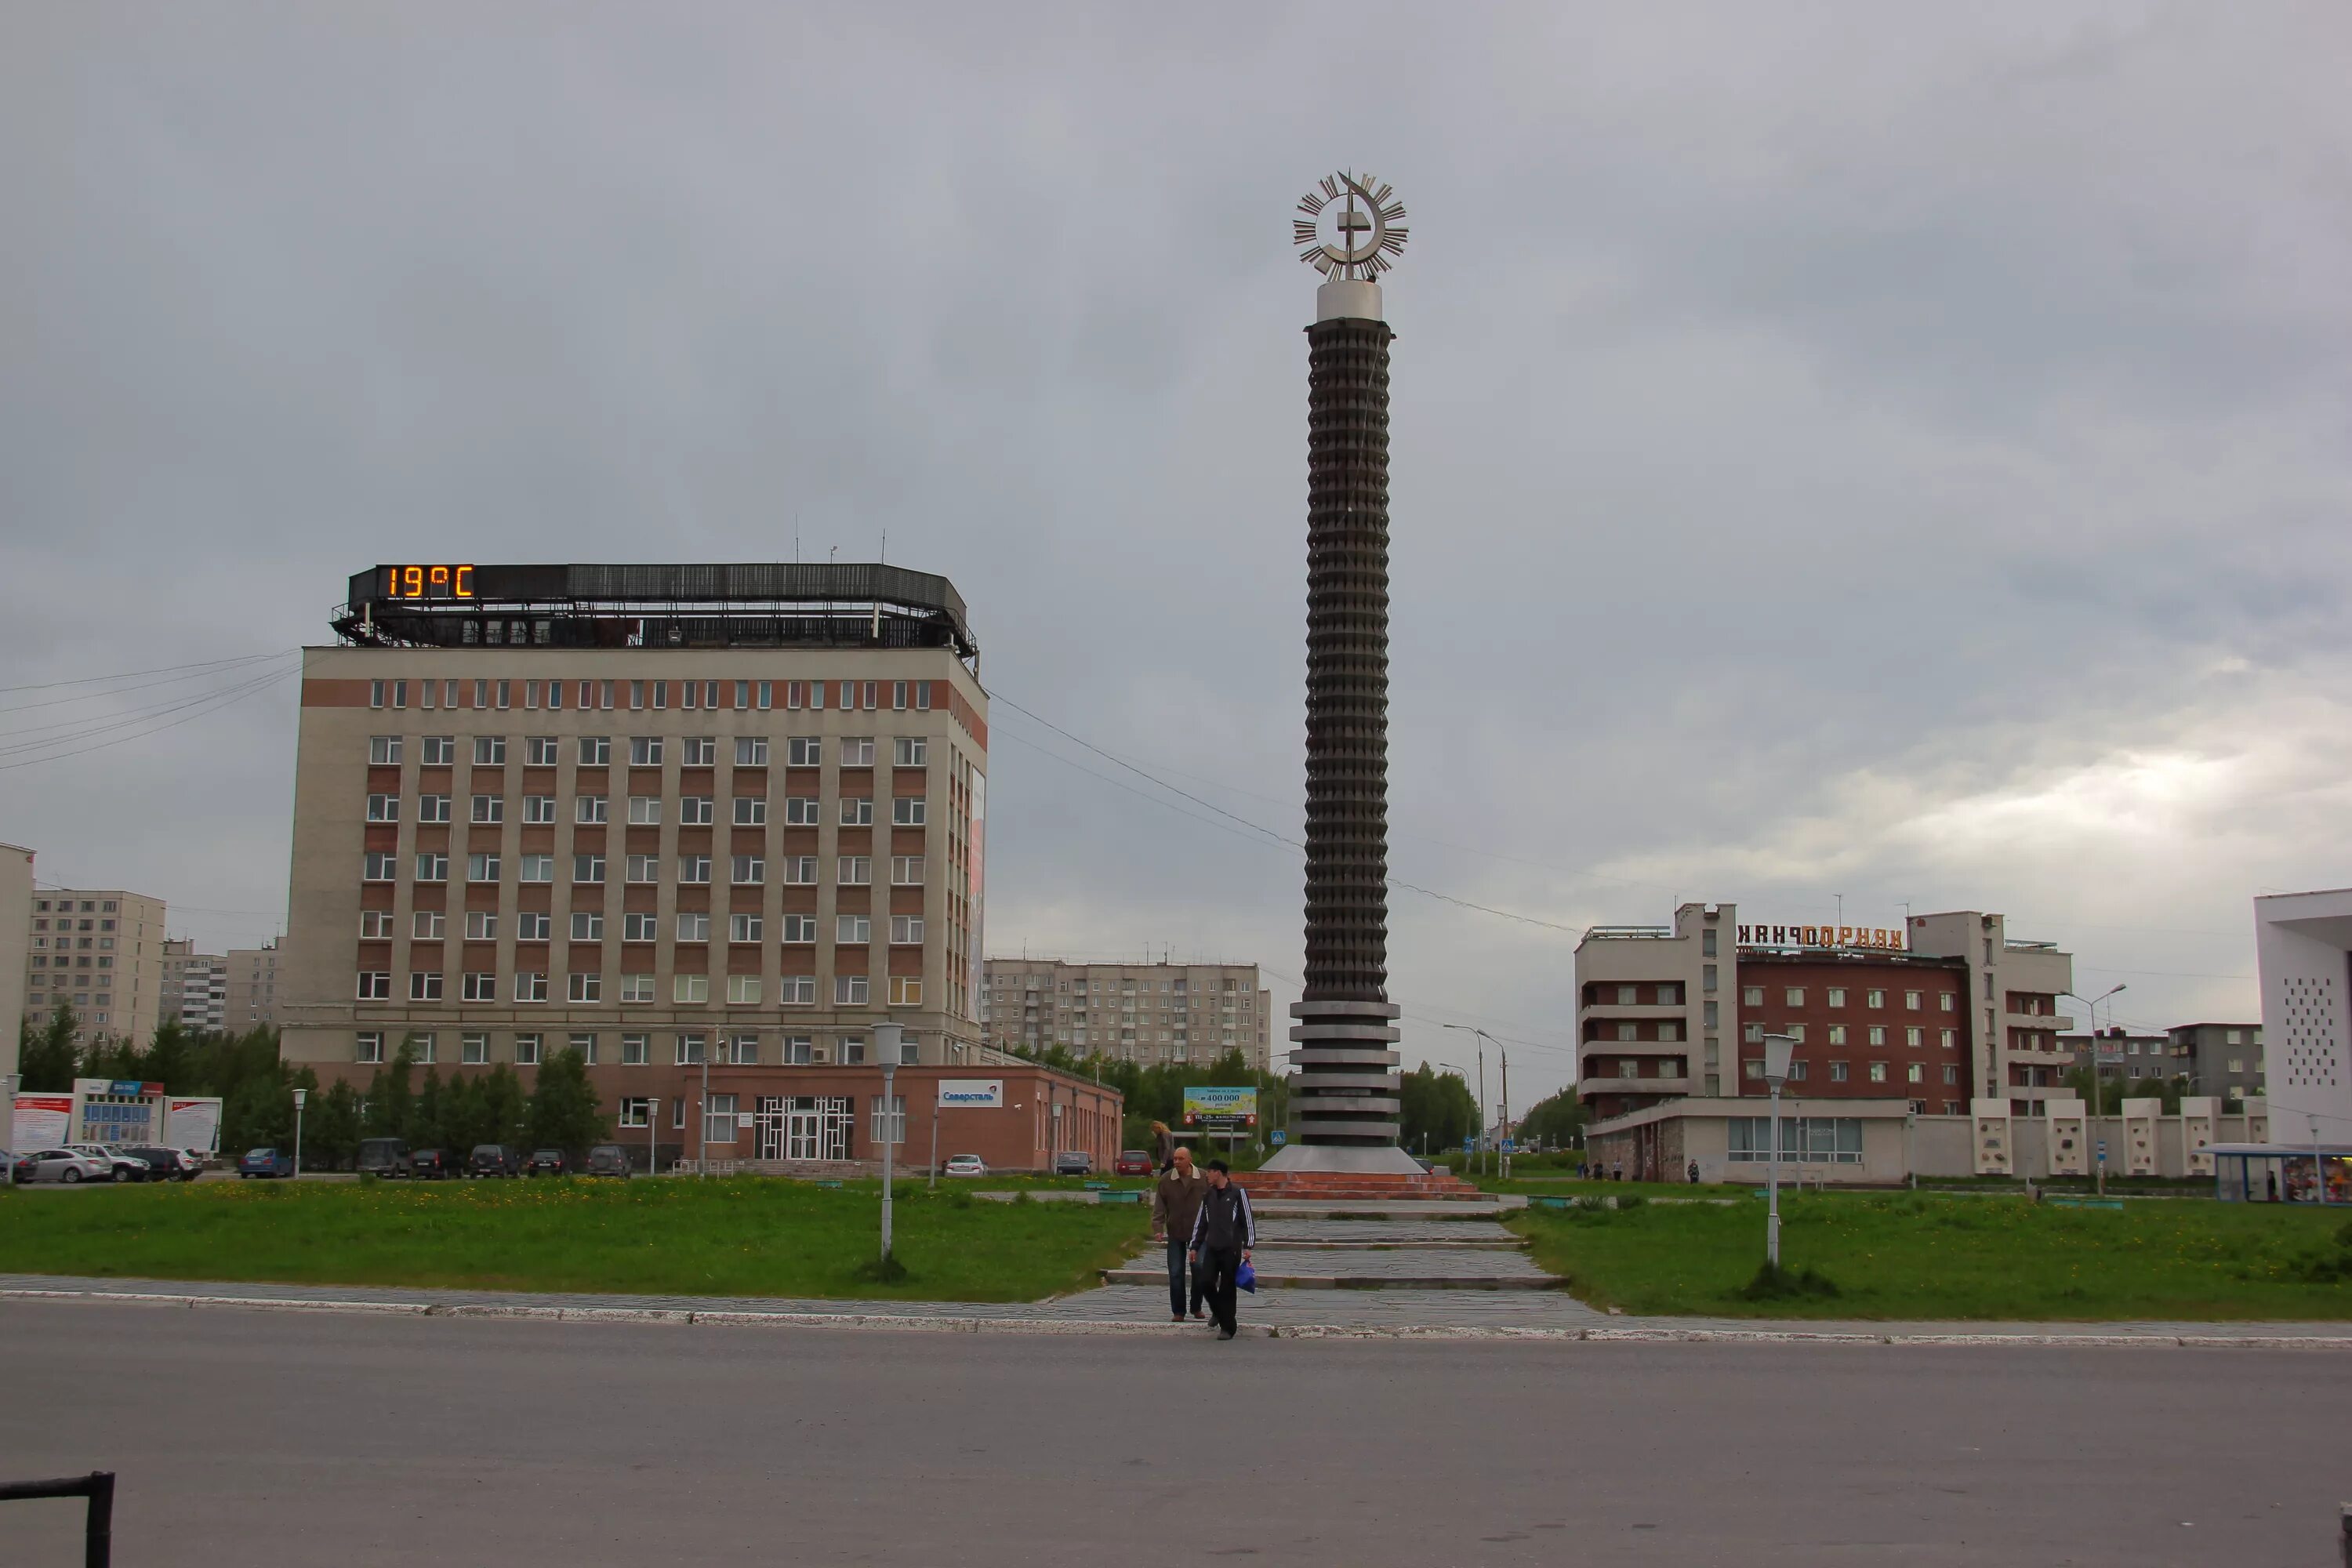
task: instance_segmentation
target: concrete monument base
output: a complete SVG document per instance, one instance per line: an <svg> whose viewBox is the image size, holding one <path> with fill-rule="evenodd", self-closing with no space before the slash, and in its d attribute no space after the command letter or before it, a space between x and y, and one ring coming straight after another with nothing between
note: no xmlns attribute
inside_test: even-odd
<svg viewBox="0 0 2352 1568"><path fill-rule="evenodd" d="M1426 1176L1424 1170L1407 1152L1396 1146L1346 1146L1291 1144L1279 1151L1260 1168L1268 1173Z"/></svg>

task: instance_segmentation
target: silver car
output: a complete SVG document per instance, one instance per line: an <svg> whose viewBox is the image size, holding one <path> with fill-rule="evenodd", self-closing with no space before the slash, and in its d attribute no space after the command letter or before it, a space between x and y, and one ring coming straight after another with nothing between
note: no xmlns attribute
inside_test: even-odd
<svg viewBox="0 0 2352 1568"><path fill-rule="evenodd" d="M107 1161L91 1157L70 1148L57 1148L36 1152L19 1158L16 1180L38 1183L47 1182L74 1184L88 1182L106 1182L113 1180L112 1165Z"/></svg>
<svg viewBox="0 0 2352 1568"><path fill-rule="evenodd" d="M91 1143L78 1143L66 1146L70 1150L105 1164L109 1173L106 1179L117 1182L143 1182L152 1174L148 1162L109 1146Z"/></svg>

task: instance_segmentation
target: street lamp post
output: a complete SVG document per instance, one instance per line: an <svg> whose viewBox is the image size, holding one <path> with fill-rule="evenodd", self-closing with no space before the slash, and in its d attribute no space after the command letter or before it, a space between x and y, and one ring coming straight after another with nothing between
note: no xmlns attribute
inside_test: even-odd
<svg viewBox="0 0 2352 1568"><path fill-rule="evenodd" d="M294 1152L294 1178L299 1179L301 1170L301 1140L303 1113L307 1097L307 1089L297 1087L291 1091L297 1116L297 1122Z"/></svg>
<svg viewBox="0 0 2352 1568"><path fill-rule="evenodd" d="M1470 1077L1461 1066L1448 1062L1438 1061L1434 1065L1461 1078L1465 1083L1466 1093ZM1474 1115L1474 1124L1478 1119Z"/></svg>
<svg viewBox="0 0 2352 1568"><path fill-rule="evenodd" d="M875 1026L875 1041L882 1059L884 1092L882 1098L880 1122L883 1151L881 1212L881 1258L887 1262L892 1254L894 1153L897 1128L895 1119L895 1073L900 1052L902 1026L887 1020Z"/></svg>
<svg viewBox="0 0 2352 1568"><path fill-rule="evenodd" d="M1776 1276L1780 1268L1780 1219L1778 1208L1780 1095L1790 1071L1796 1042L1792 1036L1767 1034L1764 1037L1765 1056L1764 1073L1770 1089L1770 1142L1768 1185L1768 1262Z"/></svg>
<svg viewBox="0 0 2352 1568"><path fill-rule="evenodd" d="M698 1109L700 1124L697 1139L698 1159L698 1180L708 1179L708 1138L709 1110L709 1071L710 1049L707 1035L700 1048L701 1063L701 1090Z"/></svg>
<svg viewBox="0 0 2352 1568"><path fill-rule="evenodd" d="M648 1130L648 1177L658 1175L658 1163L657 1144L659 1097L649 1097L646 1101L646 1123Z"/></svg>
<svg viewBox="0 0 2352 1568"><path fill-rule="evenodd" d="M1486 1157L1488 1140L1486 1120L1486 1112L1484 1086L1483 1045L1491 1038L1484 1030L1475 1026L1445 1023L1442 1027L1451 1030L1473 1033L1478 1041L1477 1068L1478 1117L1477 1140L1480 1175L1485 1175L1487 1168Z"/></svg>
<svg viewBox="0 0 2352 1568"><path fill-rule="evenodd" d="M2099 1004L2127 989L2126 984L2118 984L2095 998L2085 998L2077 994L2063 992L2063 996L2084 1003L2086 1008L2089 1037L2086 1063L2090 1089L2089 1115L2084 1134L2092 1143L2096 1196L2104 1197L2105 1160L2096 1156L2100 1140L2096 1137L2095 1122L2102 1114L2101 1099L2102 1085L2098 1068L2099 1037L2096 1021L2096 1009Z"/></svg>
<svg viewBox="0 0 2352 1568"><path fill-rule="evenodd" d="M2327 1194L2323 1157L2321 1152L2319 1116L2315 1113L2306 1113L2313 1150L2314 1166L2315 1196L2318 1204L2325 1205L2329 1202Z"/></svg>

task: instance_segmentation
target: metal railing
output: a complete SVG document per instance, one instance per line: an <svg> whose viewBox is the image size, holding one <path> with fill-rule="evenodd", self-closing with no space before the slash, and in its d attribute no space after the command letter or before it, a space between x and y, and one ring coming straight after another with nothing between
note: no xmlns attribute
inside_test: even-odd
<svg viewBox="0 0 2352 1568"><path fill-rule="evenodd" d="M82 1497L87 1500L85 1528L85 1568L108 1568L110 1562L110 1525L115 1480L113 1472L95 1471L82 1477L18 1483L0 1483L0 1501Z"/></svg>

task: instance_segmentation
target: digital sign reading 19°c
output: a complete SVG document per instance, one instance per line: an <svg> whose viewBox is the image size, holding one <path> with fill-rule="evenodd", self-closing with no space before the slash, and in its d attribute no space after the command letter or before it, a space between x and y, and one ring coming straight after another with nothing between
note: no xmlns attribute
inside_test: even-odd
<svg viewBox="0 0 2352 1568"><path fill-rule="evenodd" d="M467 601L475 598L474 578L476 568L472 563L393 564L380 567L383 596L393 599Z"/></svg>

